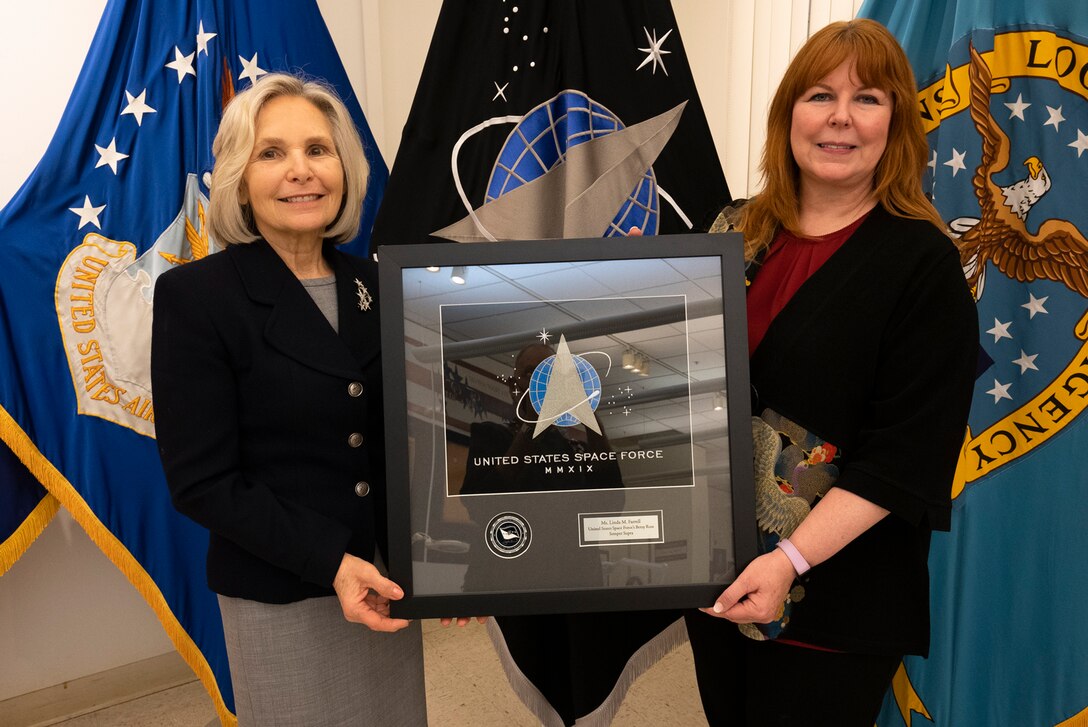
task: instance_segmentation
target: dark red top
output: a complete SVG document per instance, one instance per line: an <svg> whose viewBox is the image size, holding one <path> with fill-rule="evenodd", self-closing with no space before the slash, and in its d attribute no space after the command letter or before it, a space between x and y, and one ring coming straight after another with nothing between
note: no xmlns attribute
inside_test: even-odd
<svg viewBox="0 0 1088 727"><path fill-rule="evenodd" d="M747 309L749 344L749 356L755 351L776 315L781 311L804 282L826 262L857 229L867 216L867 213L845 227L826 235L813 238L800 237L784 229L779 231L768 250L758 274L747 292ZM838 651L782 637L778 642L823 651Z"/></svg>
<svg viewBox="0 0 1088 727"><path fill-rule="evenodd" d="M867 213L844 228L823 236L812 238L801 237L784 229L779 231L769 247L758 274L747 291L747 311L749 346L749 356L755 351L776 315L781 311L804 282L830 258L855 231L867 217Z"/></svg>

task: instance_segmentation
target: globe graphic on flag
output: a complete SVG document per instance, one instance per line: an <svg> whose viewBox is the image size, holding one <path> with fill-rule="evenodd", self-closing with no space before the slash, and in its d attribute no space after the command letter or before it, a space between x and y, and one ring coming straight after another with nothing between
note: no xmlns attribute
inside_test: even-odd
<svg viewBox="0 0 1088 727"><path fill-rule="evenodd" d="M550 380L555 359L554 355L548 357L538 364L530 378L528 393L531 404L538 415L541 411L548 385ZM601 381L596 371L588 361L581 356L570 354L591 408L595 411L600 402ZM553 422L557 426L569 427L578 424L578 419L569 413L564 413ZM594 392L598 392L597 396L593 396Z"/></svg>
<svg viewBox="0 0 1088 727"><path fill-rule="evenodd" d="M568 90L539 105L527 113L511 132L499 153L488 183L485 202L491 202L507 192L538 178L564 161L569 148L625 128L622 122L610 110L591 99L583 92ZM656 234L658 229L659 197L655 176L652 167L645 172L602 234L606 237L621 236L632 227L638 227L646 234Z"/></svg>

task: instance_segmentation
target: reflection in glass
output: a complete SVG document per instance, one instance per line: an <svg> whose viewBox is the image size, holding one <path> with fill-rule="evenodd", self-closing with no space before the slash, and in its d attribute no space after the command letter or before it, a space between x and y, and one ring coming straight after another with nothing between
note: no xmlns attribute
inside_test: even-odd
<svg viewBox="0 0 1088 727"><path fill-rule="evenodd" d="M406 365L412 492L430 494L413 502L411 515L415 541L416 593L482 592L690 582L729 568L722 560L732 545L696 541L711 529L698 526L709 518L731 518L727 485L726 411L718 406L726 388L720 261L715 257L466 266L463 286L416 268L403 269ZM492 529L487 526L508 512L513 518ZM524 550L504 547L523 536Z"/></svg>

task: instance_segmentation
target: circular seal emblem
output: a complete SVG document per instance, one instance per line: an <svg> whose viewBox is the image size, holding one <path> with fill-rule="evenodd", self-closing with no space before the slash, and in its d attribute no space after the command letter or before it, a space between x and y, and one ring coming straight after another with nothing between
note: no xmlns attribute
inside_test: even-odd
<svg viewBox="0 0 1088 727"><path fill-rule="evenodd" d="M505 512L497 515L488 523L485 533L485 540L492 553L501 558L515 558L523 554L531 544L531 529L527 521L519 513Z"/></svg>

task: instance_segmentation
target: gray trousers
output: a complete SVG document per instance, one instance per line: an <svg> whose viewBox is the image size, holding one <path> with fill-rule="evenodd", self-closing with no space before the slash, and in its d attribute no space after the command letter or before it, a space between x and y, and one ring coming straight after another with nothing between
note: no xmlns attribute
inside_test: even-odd
<svg viewBox="0 0 1088 727"><path fill-rule="evenodd" d="M239 727L349 727L370 725L420 727L427 725L420 622L394 634L378 633L344 620L337 597L314 598L291 604L270 604L219 596Z"/></svg>

